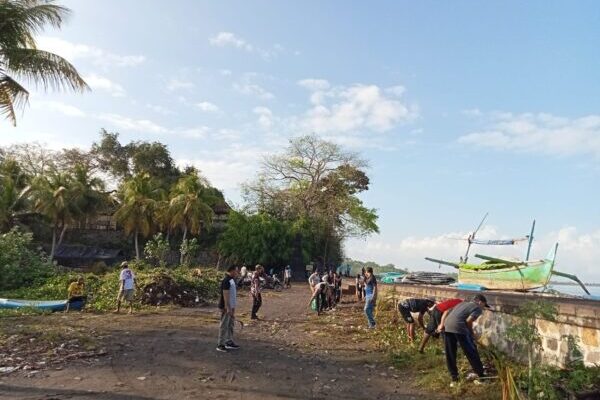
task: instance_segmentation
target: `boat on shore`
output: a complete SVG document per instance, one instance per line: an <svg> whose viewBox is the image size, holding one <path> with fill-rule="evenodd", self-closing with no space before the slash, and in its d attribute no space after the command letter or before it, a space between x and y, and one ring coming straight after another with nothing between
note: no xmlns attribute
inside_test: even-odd
<svg viewBox="0 0 600 400"><path fill-rule="evenodd" d="M28 300L12 299L0 298L0 309L35 309L41 311L56 312L65 310L68 302L68 300L41 301L39 300ZM69 309L72 310L81 310L84 305L84 301L75 301L70 304Z"/></svg>

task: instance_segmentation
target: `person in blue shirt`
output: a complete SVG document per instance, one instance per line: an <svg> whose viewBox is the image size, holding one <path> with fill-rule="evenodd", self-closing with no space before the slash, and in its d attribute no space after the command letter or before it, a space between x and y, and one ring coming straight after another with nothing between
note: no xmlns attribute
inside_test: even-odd
<svg viewBox="0 0 600 400"><path fill-rule="evenodd" d="M370 267L366 269L365 290L365 304L364 311L368 321L368 328L371 329L375 328L376 324L373 314L374 309L376 304L377 296L377 282L375 277L373 273L373 269Z"/></svg>

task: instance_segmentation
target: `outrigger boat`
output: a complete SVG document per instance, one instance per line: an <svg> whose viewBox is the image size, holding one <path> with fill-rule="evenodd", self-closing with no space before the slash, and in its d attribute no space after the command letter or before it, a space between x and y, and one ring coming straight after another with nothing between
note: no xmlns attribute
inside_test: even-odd
<svg viewBox="0 0 600 400"><path fill-rule="evenodd" d="M535 222L533 222L531 233L525 238L529 241L526 260L511 260L478 254L474 256L485 261L480 264L472 264L467 262L468 254L471 244L504 245L512 244L521 239L477 241L475 236L487 216L487 213L482 222L473 234L469 235L467 251L459 263L426 257L426 260L458 269L458 284L494 290L505 290L526 291L546 287L552 275L568 278L578 283L589 296L591 294L577 276L554 270L558 243L554 245L546 258L541 260L529 260Z"/></svg>

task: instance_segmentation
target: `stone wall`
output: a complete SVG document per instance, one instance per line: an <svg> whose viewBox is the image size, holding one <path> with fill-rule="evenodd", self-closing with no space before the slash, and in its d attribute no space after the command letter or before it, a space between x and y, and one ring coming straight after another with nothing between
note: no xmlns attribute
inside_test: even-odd
<svg viewBox="0 0 600 400"><path fill-rule="evenodd" d="M485 344L491 344L516 358L523 359L527 354L508 340L505 335L506 329L512 323L514 311L525 302L542 298L547 301L555 304L558 314L555 322L542 320L536 322L542 337L543 350L541 354L541 362L564 367L568 362L578 358L583 360L586 366L600 365L600 301L566 298L535 293L521 293L493 291L483 292L491 306L493 310L488 311L478 320L475 330L482 335L480 340ZM433 296L438 300L457 297L467 299L480 292L462 291L453 288L428 285L394 285L380 284L380 289L385 297L392 296L398 299ZM573 340L577 342L581 353L574 352Z"/></svg>

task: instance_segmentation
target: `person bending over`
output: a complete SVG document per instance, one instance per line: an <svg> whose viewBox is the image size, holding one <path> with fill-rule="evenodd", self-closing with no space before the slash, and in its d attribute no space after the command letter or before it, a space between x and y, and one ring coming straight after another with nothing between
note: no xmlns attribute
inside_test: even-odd
<svg viewBox="0 0 600 400"><path fill-rule="evenodd" d="M418 313L418 317L417 319L420 326L425 329L423 320L423 316L435 303L434 299L414 298L409 298L398 305L398 311L406 323L406 327L409 339L413 343L415 332L415 321L411 313Z"/></svg>

